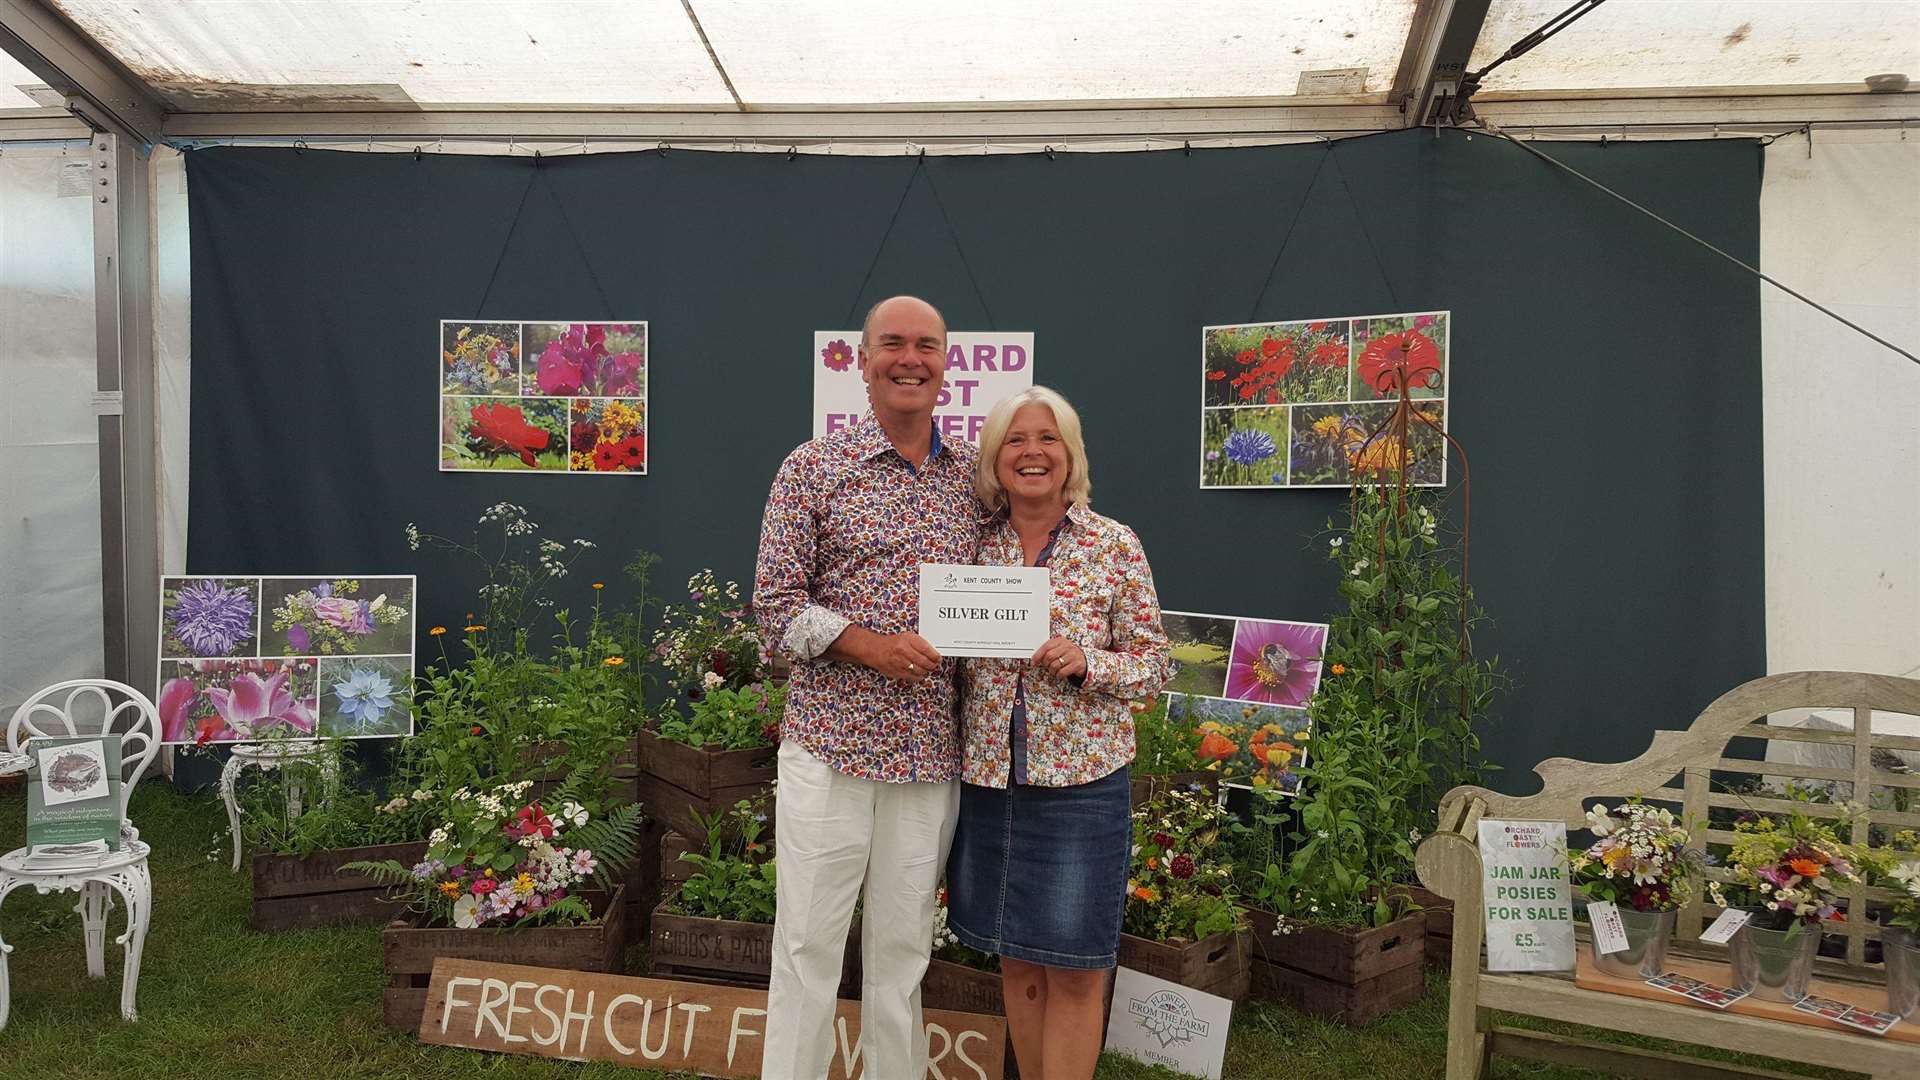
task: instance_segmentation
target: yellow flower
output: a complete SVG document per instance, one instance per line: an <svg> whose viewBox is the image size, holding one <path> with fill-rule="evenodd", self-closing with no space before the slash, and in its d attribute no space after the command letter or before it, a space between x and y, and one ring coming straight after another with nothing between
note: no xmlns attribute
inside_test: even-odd
<svg viewBox="0 0 1920 1080"><path fill-rule="evenodd" d="M1321 418L1313 424L1312 431L1314 435L1329 439L1339 439L1343 431L1343 423L1340 416L1335 415Z"/></svg>
<svg viewBox="0 0 1920 1080"><path fill-rule="evenodd" d="M444 626L435 626L428 632L433 636L437 636L445 634L448 629Z"/></svg>
<svg viewBox="0 0 1920 1080"><path fill-rule="evenodd" d="M595 590L600 590L605 588L604 583L600 582L595 582L590 586Z"/></svg>
<svg viewBox="0 0 1920 1080"><path fill-rule="evenodd" d="M618 667L625 663L624 657L618 656L609 656L603 662L604 665L611 667Z"/></svg>
<svg viewBox="0 0 1920 1080"><path fill-rule="evenodd" d="M459 884L453 881L446 881L441 883L437 886L440 892L449 897L456 897L462 893L463 889Z"/></svg>
<svg viewBox="0 0 1920 1080"><path fill-rule="evenodd" d="M535 886L530 874L523 872L516 877L512 884L512 889L515 894L522 897L531 895L535 890Z"/></svg>

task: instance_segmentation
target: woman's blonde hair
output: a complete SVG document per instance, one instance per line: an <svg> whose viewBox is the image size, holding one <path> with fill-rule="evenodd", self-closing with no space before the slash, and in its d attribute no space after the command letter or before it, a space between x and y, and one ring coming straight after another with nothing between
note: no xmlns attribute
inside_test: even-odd
<svg viewBox="0 0 1920 1080"><path fill-rule="evenodd" d="M1081 422L1077 412L1060 394L1044 386L1034 386L1000 402L991 411L983 428L975 484L976 495L990 513L1006 506L1006 496L997 476L997 459L1014 416L1024 405L1039 404L1050 410L1066 451L1068 462L1068 473L1063 486L1063 495L1069 505L1089 506L1091 485Z"/></svg>

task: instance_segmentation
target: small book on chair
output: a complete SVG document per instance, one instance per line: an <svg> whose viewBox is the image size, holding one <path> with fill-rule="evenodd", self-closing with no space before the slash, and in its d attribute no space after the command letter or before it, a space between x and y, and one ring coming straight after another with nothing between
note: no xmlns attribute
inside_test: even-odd
<svg viewBox="0 0 1920 1080"><path fill-rule="evenodd" d="M54 869L89 865L108 852L120 849L121 809L121 739L119 735L58 738L34 737L25 748L33 760L33 775L28 786L27 838L29 851L23 865L32 869Z"/></svg>

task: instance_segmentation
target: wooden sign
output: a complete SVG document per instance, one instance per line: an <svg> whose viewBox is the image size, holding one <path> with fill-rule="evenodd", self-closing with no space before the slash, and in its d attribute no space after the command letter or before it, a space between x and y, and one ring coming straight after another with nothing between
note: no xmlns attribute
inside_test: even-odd
<svg viewBox="0 0 1920 1080"><path fill-rule="evenodd" d="M569 1060L602 1060L640 1068L693 1072L714 1078L758 1078L766 1023L766 992L743 988L444 958L436 962L418 1033L421 1042ZM1006 1048L1005 1020L1001 1017L925 1009L930 1080L1002 1080ZM833 1080L868 1080L859 1035L859 1002L840 1001L834 1027L836 1049L828 1075Z"/></svg>

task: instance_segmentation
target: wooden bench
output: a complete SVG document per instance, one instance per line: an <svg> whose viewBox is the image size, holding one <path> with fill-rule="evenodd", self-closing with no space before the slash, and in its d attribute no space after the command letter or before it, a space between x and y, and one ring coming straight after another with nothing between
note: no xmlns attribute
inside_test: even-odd
<svg viewBox="0 0 1920 1080"><path fill-rule="evenodd" d="M1877 1078L1920 1077L1920 1045L1848 1031L1711 1011L1688 1002L1648 1000L1576 986L1572 974L1490 973L1483 971L1482 865L1476 840L1480 819L1563 820L1571 831L1584 828L1586 807L1635 797L1675 810L1694 830L1692 848L1731 842L1731 828L1708 827L1710 810L1805 814L1831 819L1845 816L1844 802L1869 803L1868 792L1901 793L1920 789L1920 775L1906 770L1888 751L1920 751L1920 738L1873 732L1873 711L1920 715L1920 679L1839 672L1799 672L1768 676L1742 685L1717 699L1684 731L1657 730L1647 752L1626 763L1600 764L1553 757L1535 768L1545 784L1539 794L1516 798L1471 785L1455 788L1442 801L1437 829L1418 848L1415 866L1424 885L1455 902L1446 1078L1477 1079L1495 1054L1647 1077L1785 1077L1791 1074L1491 1025L1494 1010L1864 1073ZM1879 934L1866 918L1845 921L1845 958L1819 959L1814 977L1839 987L1885 988L1884 968L1866 962L1866 944ZM1853 764L1847 769L1728 756L1733 739L1780 740L1849 747ZM1715 775L1789 778L1839 785L1835 803L1789 801L1773 790L1744 795L1715 789ZM1681 911L1672 952L1678 957L1725 964L1726 950L1696 940L1719 910L1702 894ZM1849 843L1879 842L1868 830L1878 824L1883 833L1920 826L1920 814L1889 809L1884 797L1853 824ZM1852 710L1852 731L1769 725L1767 716L1809 708ZM1850 911L1889 894L1862 886L1849 895Z"/></svg>

